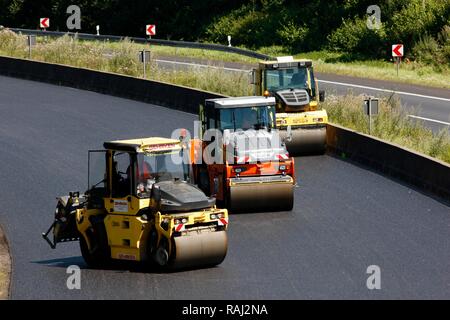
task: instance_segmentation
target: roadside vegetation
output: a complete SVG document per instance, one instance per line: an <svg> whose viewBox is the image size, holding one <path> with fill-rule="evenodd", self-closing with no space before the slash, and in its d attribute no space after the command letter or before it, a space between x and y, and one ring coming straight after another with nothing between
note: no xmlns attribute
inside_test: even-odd
<svg viewBox="0 0 450 320"><path fill-rule="evenodd" d="M79 41L68 36L55 39L40 39L32 52L32 59L40 61L62 64L127 75L137 77L142 77L142 65L138 60L137 52L144 46L134 44L129 41L124 41L115 43ZM450 163L450 135L448 130L435 134L418 121L410 121L397 100L381 99L379 115L373 121L373 135L423 153ZM251 95L253 91L248 76L245 72L232 72L221 69L199 67L188 70L161 69L152 61L147 71L149 79L206 90L232 96ZM330 121L367 134L367 119L362 110L362 97L349 95L343 97L329 95L323 107L329 112ZM16 34L4 29L0 34L0 55L24 58L28 58L28 49L25 36Z"/></svg>
<svg viewBox="0 0 450 320"><path fill-rule="evenodd" d="M392 98L379 98L379 114L372 117L372 135L382 139L422 153L441 160L450 164L450 131L446 129L434 134L432 130L424 126L423 122L409 119L406 111L402 108L399 99ZM368 118L363 112L362 104L364 97L355 95L337 96L328 95L323 107L328 113L331 122L335 123L362 133L369 134L368 125Z"/></svg>
<svg viewBox="0 0 450 320"><path fill-rule="evenodd" d="M58 38L39 38L37 44L32 49L32 59L41 61L116 73L137 77L143 77L143 67L138 58L138 52L146 46L136 44L126 40L120 42L80 41L68 36ZM231 72L221 69L198 67L189 72L158 68L154 62L155 55L152 54L152 62L148 65L147 74L150 79L198 88L203 90L232 95L245 95L249 93L248 74L241 72ZM16 34L6 29L0 32L0 54L13 57L28 58L29 54L25 36Z"/></svg>

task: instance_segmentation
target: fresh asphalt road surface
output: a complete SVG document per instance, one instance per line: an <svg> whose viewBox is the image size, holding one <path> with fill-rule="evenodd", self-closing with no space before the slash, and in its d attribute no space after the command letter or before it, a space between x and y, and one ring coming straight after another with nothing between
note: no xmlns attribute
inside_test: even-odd
<svg viewBox="0 0 450 320"><path fill-rule="evenodd" d="M378 98L387 97L398 98L412 120L418 120L423 122L427 126L436 132L442 129L450 129L450 90L379 80L352 77L333 74L317 73L320 88L326 90L327 95L345 95L349 93L356 94L370 95ZM228 72L247 72L256 66L232 62L209 62L205 60L192 58L174 57L157 57L156 61L160 67L171 69L180 69L189 70L193 68L200 68L209 67L222 69Z"/></svg>
<svg viewBox="0 0 450 320"><path fill-rule="evenodd" d="M50 249L40 236L52 222L56 196L77 190L83 191L87 183L87 149L101 148L104 140L171 134L173 128L192 127L193 115L139 102L58 86L4 77L0 77L0 220L9 238L13 260L12 298L81 299L125 298L134 299L263 299L338 298L372 299L387 298L450 298L450 207L407 186L366 169L330 156L297 157L296 164L299 186L295 191L295 207L293 211L234 215L230 216L229 251L224 262L218 267L165 274L125 268L102 270L87 269L81 257L77 243L59 244L56 250ZM75 264L82 267L81 290L69 290L66 286L67 276L66 267ZM367 267L375 264L381 268L381 290L367 290Z"/></svg>

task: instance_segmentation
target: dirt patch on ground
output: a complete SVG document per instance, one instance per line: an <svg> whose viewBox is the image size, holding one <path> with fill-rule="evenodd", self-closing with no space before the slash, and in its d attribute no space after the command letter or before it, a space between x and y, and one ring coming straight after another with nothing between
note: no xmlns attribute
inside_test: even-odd
<svg viewBox="0 0 450 320"><path fill-rule="evenodd" d="M6 238L1 227L0 228L0 300L8 299L9 295L10 279L11 269L11 265L10 256L7 243Z"/></svg>

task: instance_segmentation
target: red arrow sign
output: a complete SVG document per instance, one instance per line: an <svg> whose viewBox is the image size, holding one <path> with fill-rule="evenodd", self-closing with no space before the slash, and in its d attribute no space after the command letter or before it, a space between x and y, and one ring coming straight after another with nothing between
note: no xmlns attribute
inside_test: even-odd
<svg viewBox="0 0 450 320"><path fill-rule="evenodd" d="M403 57L404 51L404 49L403 44L394 44L396 45L392 45L392 56L395 57Z"/></svg>
<svg viewBox="0 0 450 320"><path fill-rule="evenodd" d="M50 23L49 22L49 18L40 18L40 27L43 28L48 28Z"/></svg>
<svg viewBox="0 0 450 320"><path fill-rule="evenodd" d="M146 25L146 34L150 36L152 36L156 35L156 25Z"/></svg>

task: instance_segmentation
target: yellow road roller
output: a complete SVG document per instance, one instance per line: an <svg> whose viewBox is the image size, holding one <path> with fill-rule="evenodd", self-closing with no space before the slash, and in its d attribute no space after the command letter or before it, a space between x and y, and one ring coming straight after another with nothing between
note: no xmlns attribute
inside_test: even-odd
<svg viewBox="0 0 450 320"><path fill-rule="evenodd" d="M290 56L288 57L280 57L275 61L261 61L257 69L253 70L253 83L255 87L255 91L256 95L272 96L276 98L277 126L283 136L286 132L287 127L292 128L292 139L287 142L288 151L293 155L307 154L312 153L324 153L326 148L326 125L328 121L327 111L320 108L319 103L324 101L325 97L325 91L319 91L317 79L315 77L311 60L301 59L294 59Z"/></svg>
<svg viewBox="0 0 450 320"><path fill-rule="evenodd" d="M227 239L228 213L226 209L218 209L215 204L215 199L207 196L192 183L192 167L188 149L180 140L154 137L149 138L104 142L104 150L89 151L88 172L88 189L83 196L78 192L72 192L67 196L58 197L54 221L43 237L54 249L59 242L79 241L82 255L87 264L92 267L100 267L114 260L126 260L150 262L166 269L175 269L219 265L225 258L227 251Z"/></svg>
<svg viewBox="0 0 450 320"><path fill-rule="evenodd" d="M201 127L198 135L200 139L194 140L192 159L196 159L194 170L195 180L205 193L214 196L221 205L229 209L231 213L255 211L285 211L292 210L294 201L295 171L294 159L289 156L284 140L280 139L276 125L275 99L271 97L251 96L243 97L208 99L200 108L200 119Z"/></svg>

